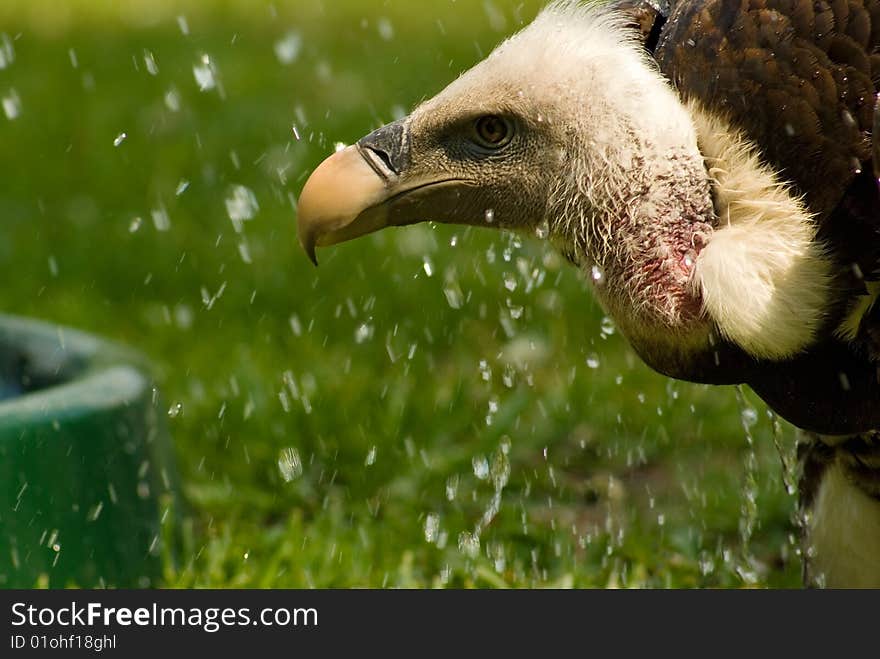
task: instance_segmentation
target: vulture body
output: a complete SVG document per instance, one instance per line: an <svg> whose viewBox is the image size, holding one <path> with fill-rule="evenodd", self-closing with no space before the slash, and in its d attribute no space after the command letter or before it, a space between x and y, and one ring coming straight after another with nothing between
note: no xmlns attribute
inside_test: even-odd
<svg viewBox="0 0 880 659"><path fill-rule="evenodd" d="M880 288L880 0L677 0L668 7L644 0L619 0L603 7L566 1L552 3L529 26L500 45L491 55L403 119L379 129L321 163L304 187L298 207L299 239L314 261L315 249L384 228L428 220L537 232L592 278L596 295L638 354L659 373L694 382L750 385L777 413L803 429L801 495L808 544L805 579L809 585L880 587L880 304L875 304Z"/></svg>

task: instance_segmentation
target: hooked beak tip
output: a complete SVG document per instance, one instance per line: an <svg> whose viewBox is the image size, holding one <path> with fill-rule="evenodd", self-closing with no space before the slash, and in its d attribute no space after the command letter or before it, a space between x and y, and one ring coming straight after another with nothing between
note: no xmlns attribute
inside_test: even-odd
<svg viewBox="0 0 880 659"><path fill-rule="evenodd" d="M316 266L318 265L316 254L317 238L314 232L306 229L302 222L298 222L298 240L302 248L311 262Z"/></svg>
<svg viewBox="0 0 880 659"><path fill-rule="evenodd" d="M319 165L306 182L297 205L297 223L299 242L311 261L317 266L316 247L342 242L379 228L381 225L357 220L363 213L386 199L388 195L386 181L379 176L375 169L356 146L350 146L332 155Z"/></svg>

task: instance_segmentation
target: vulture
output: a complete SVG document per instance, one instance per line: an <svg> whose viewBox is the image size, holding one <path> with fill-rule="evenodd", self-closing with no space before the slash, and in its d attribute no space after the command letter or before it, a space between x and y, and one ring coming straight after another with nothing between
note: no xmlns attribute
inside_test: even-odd
<svg viewBox="0 0 880 659"><path fill-rule="evenodd" d="M384 126L327 158L308 178L298 201L298 237L313 262L316 249L385 228L424 221L493 227L535 235L547 240L592 281L595 295L637 354L653 369L672 378L708 384L748 384L775 412L802 430L798 448L805 546L804 575L806 586L880 588L880 267L880 0L670 0L617 0L601 5L565 0L550 3L535 20L404 118Z"/></svg>

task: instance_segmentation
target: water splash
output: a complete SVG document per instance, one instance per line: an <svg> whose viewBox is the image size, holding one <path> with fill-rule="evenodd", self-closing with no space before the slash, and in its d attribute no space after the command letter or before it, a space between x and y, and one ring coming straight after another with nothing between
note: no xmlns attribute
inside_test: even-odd
<svg viewBox="0 0 880 659"><path fill-rule="evenodd" d="M472 466L474 475L480 480L487 480L490 471L488 459L482 455L472 457Z"/></svg>
<svg viewBox="0 0 880 659"><path fill-rule="evenodd" d="M169 231L171 227L171 222L167 211L164 206L159 206L151 211L151 219L157 231L164 232Z"/></svg>
<svg viewBox="0 0 880 659"><path fill-rule="evenodd" d="M7 33L0 33L0 70L10 67L15 60L15 52L12 41Z"/></svg>
<svg viewBox="0 0 880 659"><path fill-rule="evenodd" d="M225 200L226 211L233 225L234 230L238 233L242 233L245 222L253 219L259 210L259 205L253 191L245 186L236 184L231 187L229 196Z"/></svg>
<svg viewBox="0 0 880 659"><path fill-rule="evenodd" d="M225 91L221 82L218 69L212 58L207 53L203 53L199 58L198 62L193 66L193 73L197 86L201 92L217 91L221 99L225 99Z"/></svg>
<svg viewBox="0 0 880 659"><path fill-rule="evenodd" d="M360 344L371 339L374 334L374 325L369 321L359 324L355 331L354 337L357 344Z"/></svg>
<svg viewBox="0 0 880 659"><path fill-rule="evenodd" d="M290 65L298 59L302 46L302 37L297 31L289 31L284 37L275 42L274 47L275 56L282 65Z"/></svg>
<svg viewBox="0 0 880 659"><path fill-rule="evenodd" d="M461 552L469 558L474 559L478 557L480 552L480 539L479 535L466 531L462 531L458 537L458 547Z"/></svg>
<svg viewBox="0 0 880 659"><path fill-rule="evenodd" d="M176 88L173 87L168 89L163 97L164 103L168 110L172 112L178 112L181 107L181 102L180 95Z"/></svg>
<svg viewBox="0 0 880 659"><path fill-rule="evenodd" d="M385 17L380 17L377 21L377 28L380 38L386 41L390 41L394 35L394 29L390 20Z"/></svg>
<svg viewBox="0 0 880 659"><path fill-rule="evenodd" d="M747 400L742 386L738 385L735 390L741 413L741 419L746 441L746 452L744 460L745 475L742 487L739 526L740 544L740 559L733 569L746 584L756 584L759 577L758 571L759 563L751 551L751 542L758 519L758 505L757 501L759 492L758 481L759 470L752 429L757 421L757 413Z"/></svg>
<svg viewBox="0 0 880 659"><path fill-rule="evenodd" d="M432 513L426 515L424 526L424 536L427 543L435 544L439 536L440 524L440 520L439 515Z"/></svg>
<svg viewBox="0 0 880 659"><path fill-rule="evenodd" d="M20 116L22 110L20 97L19 96L15 89L12 89L0 99L0 104L2 104L3 110L8 120L12 121L16 119Z"/></svg>
<svg viewBox="0 0 880 659"><path fill-rule="evenodd" d="M278 457L277 464L282 477L285 482L290 482L301 476L303 472L303 466L297 449L293 447L288 447L281 450Z"/></svg>
<svg viewBox="0 0 880 659"><path fill-rule="evenodd" d="M148 73L153 76L157 76L159 72L159 68L154 55L151 51L145 49L143 52L143 59L145 67Z"/></svg>

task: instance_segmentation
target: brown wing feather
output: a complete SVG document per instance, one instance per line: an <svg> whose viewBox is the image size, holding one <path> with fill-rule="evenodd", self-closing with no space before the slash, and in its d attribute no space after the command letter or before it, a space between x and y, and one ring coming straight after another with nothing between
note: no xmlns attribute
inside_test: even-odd
<svg viewBox="0 0 880 659"><path fill-rule="evenodd" d="M723 111L761 147L764 158L796 186L822 221L830 216L860 172L871 167L875 96L880 78L880 0L681 0L674 6L655 53L661 69L685 95L699 99L707 106Z"/></svg>

